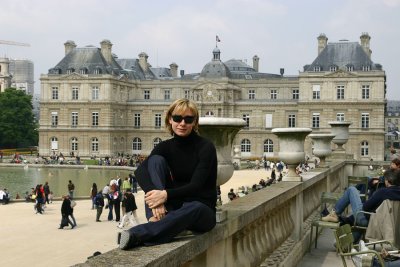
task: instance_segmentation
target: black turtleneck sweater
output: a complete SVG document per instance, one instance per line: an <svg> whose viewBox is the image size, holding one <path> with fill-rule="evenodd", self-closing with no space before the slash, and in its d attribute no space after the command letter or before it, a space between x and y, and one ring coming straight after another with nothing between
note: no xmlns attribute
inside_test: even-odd
<svg viewBox="0 0 400 267"><path fill-rule="evenodd" d="M189 136L185 137L176 136L160 143L154 148L149 157L153 155L159 155L165 158L170 169L172 177L167 180L165 189L168 196L166 208L171 205L175 208L180 207L184 201L199 201L214 209L216 204L217 157L215 147L212 142L198 135L193 131ZM138 183L145 192L155 189L154 185L151 182L147 168L147 159L138 168L135 173Z"/></svg>

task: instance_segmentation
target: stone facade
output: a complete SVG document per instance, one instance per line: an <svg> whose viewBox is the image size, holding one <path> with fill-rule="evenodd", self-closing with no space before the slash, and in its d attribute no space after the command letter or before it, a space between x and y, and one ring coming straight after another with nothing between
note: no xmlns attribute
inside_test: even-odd
<svg viewBox="0 0 400 267"><path fill-rule="evenodd" d="M300 127L313 128L313 133L330 132L329 121L340 120L351 121L349 142L345 145L346 153L352 153L357 160L383 160L385 131L384 124L385 96L385 74L381 65L373 63L363 45L353 42L329 43L323 34L318 41L318 55L312 64L304 66L304 70L297 76L285 76L282 68L280 74L262 73L258 71L259 57L253 56L253 68L240 60L221 61L218 46L212 52L212 60L198 73L179 75L177 63L172 63L169 68L152 68L148 61L148 54L141 52L138 59L121 59L110 57L112 45L108 40L101 41L101 48L91 47L77 48L73 40L65 43L65 57L47 74L41 75L41 98L39 140L39 153L43 155L61 152L65 155L72 153L83 156L110 156L118 153L147 155L157 143L170 137L164 129L164 112L172 101L178 98L190 98L198 104L201 116L209 116L243 118L248 122L248 127L240 131L234 141L234 145L240 145L242 157L274 156L279 149L278 139L270 130L280 127ZM311 140L306 138L306 153L311 156ZM369 38L364 46L369 47Z"/></svg>

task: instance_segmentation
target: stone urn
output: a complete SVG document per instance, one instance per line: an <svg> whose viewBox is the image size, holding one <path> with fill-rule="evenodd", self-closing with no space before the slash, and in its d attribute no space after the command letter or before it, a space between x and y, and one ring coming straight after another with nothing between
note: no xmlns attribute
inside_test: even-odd
<svg viewBox="0 0 400 267"><path fill-rule="evenodd" d="M318 167L322 168L326 168L328 167L326 164L325 158L331 154L332 153L331 144L332 140L335 136L334 134L328 133L314 133L316 134L311 134L308 136L312 139L313 145L313 154L319 158L320 159L320 163Z"/></svg>
<svg viewBox="0 0 400 267"><path fill-rule="evenodd" d="M232 176L234 171L234 167L232 163L232 147L233 141L236 135L247 123L242 119L236 118L208 117L199 117L199 134L204 137L212 141L216 147L218 163L217 182L218 186L223 184L227 182Z"/></svg>
<svg viewBox="0 0 400 267"><path fill-rule="evenodd" d="M271 132L276 135L279 139L279 145L280 149L278 155L279 159L283 161L288 167L288 174L283 177L283 181L302 181L302 177L296 173L296 168L299 164L305 160L304 143L307 135L313 131L309 128L274 128Z"/></svg>
<svg viewBox="0 0 400 267"><path fill-rule="evenodd" d="M334 150L340 152L345 152L345 150L342 146L348 141L349 137L349 126L353 123L346 121L332 121L327 123L331 125L331 131L335 136L332 141L333 143L337 145L337 148Z"/></svg>

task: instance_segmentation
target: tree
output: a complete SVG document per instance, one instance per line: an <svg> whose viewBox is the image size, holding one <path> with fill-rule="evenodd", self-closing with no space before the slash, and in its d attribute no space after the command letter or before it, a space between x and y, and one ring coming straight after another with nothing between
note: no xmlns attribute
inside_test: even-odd
<svg viewBox="0 0 400 267"><path fill-rule="evenodd" d="M38 135L37 126L34 119L32 103L32 96L27 94L23 91L13 88L9 88L0 93L0 147L7 148L19 148L31 146L36 146L38 143Z"/></svg>

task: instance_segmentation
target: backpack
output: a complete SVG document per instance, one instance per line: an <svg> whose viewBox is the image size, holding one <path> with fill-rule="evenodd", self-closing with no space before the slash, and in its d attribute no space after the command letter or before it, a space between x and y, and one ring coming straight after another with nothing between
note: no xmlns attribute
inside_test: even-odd
<svg viewBox="0 0 400 267"><path fill-rule="evenodd" d="M103 207L104 205L104 199L102 194L98 193L95 198L95 205L99 207Z"/></svg>

